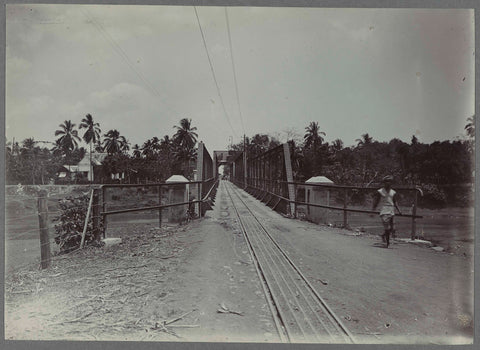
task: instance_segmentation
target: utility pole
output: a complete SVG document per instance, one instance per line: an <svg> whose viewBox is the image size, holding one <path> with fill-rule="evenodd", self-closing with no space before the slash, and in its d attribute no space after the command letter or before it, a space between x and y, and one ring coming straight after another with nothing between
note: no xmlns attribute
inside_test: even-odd
<svg viewBox="0 0 480 350"><path fill-rule="evenodd" d="M247 185L247 154L246 145L246 137L244 133L243 155L244 179L244 186L246 189Z"/></svg>

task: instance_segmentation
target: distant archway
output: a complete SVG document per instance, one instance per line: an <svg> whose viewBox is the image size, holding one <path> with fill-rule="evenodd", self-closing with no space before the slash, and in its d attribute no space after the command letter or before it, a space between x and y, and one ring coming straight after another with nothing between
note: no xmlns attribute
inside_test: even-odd
<svg viewBox="0 0 480 350"><path fill-rule="evenodd" d="M229 174L231 167L235 160L238 155L242 153L241 151L225 150L220 150L218 151L214 151L213 153L214 171L214 176L217 177L219 172L219 167L223 165L226 172Z"/></svg>

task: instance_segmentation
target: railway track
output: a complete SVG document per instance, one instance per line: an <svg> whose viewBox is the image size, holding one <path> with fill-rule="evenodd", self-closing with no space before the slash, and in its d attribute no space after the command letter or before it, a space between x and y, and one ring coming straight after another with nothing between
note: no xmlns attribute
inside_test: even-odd
<svg viewBox="0 0 480 350"><path fill-rule="evenodd" d="M274 318L281 341L295 343L354 343L353 336L329 307L297 267L264 227L239 194L239 190L231 184L222 181L236 213L258 273L264 287L264 291Z"/></svg>

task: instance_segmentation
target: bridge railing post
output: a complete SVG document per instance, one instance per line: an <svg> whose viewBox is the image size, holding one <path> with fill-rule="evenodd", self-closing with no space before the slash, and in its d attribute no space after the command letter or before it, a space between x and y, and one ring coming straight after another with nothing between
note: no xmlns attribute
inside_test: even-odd
<svg viewBox="0 0 480 350"><path fill-rule="evenodd" d="M294 183L294 199L295 197L294 206L294 218L297 218L298 214L297 204L298 190L297 183Z"/></svg>
<svg viewBox="0 0 480 350"><path fill-rule="evenodd" d="M162 205L162 187L160 184L158 187L158 205ZM160 208L158 213L159 215L159 219L158 224L159 222L159 228L161 228L162 224L162 208Z"/></svg>
<svg viewBox="0 0 480 350"><path fill-rule="evenodd" d="M96 241L100 241L100 235L102 234L101 230L100 213L100 201L99 196L100 198L99 189L95 187L93 194L92 212L93 226L93 230L95 238Z"/></svg>
<svg viewBox="0 0 480 350"><path fill-rule="evenodd" d="M106 238L107 222L107 217L105 213L106 211L106 187L102 186L102 214L102 235L104 239Z"/></svg>
<svg viewBox="0 0 480 350"><path fill-rule="evenodd" d="M418 192L416 191L415 190L414 198L414 202L412 206L412 219L411 226L412 224L411 233L411 240L414 240L416 237L416 220L418 196Z"/></svg>

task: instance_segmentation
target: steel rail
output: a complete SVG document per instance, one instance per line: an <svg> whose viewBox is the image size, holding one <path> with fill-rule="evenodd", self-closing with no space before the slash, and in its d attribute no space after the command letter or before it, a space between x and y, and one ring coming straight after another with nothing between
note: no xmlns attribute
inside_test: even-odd
<svg viewBox="0 0 480 350"><path fill-rule="evenodd" d="M298 282L298 274L292 273L293 272L298 272L295 270L291 271L291 266L288 260L280 258L281 255L276 257L279 262L277 266L281 265L288 274L288 278L291 282L289 285L285 279L283 278L290 292L293 294L290 284L294 286L301 287L297 284L306 285L309 291L309 295L305 295L304 288L298 288L295 291L302 295L311 313L318 322L328 334L331 338L335 338L335 336L330 330L328 326L320 316L314 306L309 299L311 299L315 302L316 296L312 294L311 290L307 284L303 281L305 283ZM269 236L263 236L257 234L263 245L267 250L268 242L272 242ZM319 334L316 330L315 326L309 321L308 322L317 339L322 340L319 336ZM269 247L271 257L272 256L275 255L276 252L278 256L278 249L274 251L274 247ZM305 310L302 310L305 316ZM333 321L329 319L330 323ZM340 330L334 329L338 332Z"/></svg>
<svg viewBox="0 0 480 350"><path fill-rule="evenodd" d="M338 327L335 327L334 325L337 323L335 319L330 316L328 311L321 303L320 305L323 310L323 314L327 315L327 322L330 324L326 324L322 318L315 309L312 305L311 301L307 300L310 299L303 293L302 289L306 288L311 292L310 298L315 304L317 306L319 305L318 301L318 297L312 293L312 287L306 283L299 286L297 281L298 279L298 270L292 271L297 273L296 275L292 276L290 272L292 267L291 262L287 260L286 262L281 259L277 257L278 261L284 266L284 273L288 274L290 278L291 282L296 288L299 296L300 292L305 300L304 304L310 309L314 319L317 321L333 340L339 339L329 330L329 325L333 325L335 333L344 333L342 329ZM266 234L263 240L261 235L257 233L255 234L262 243L265 248L266 246L265 240L271 243L275 243L272 237L268 233L261 223L259 222L258 218L255 218L261 228ZM306 320L312 330L312 332L317 339L325 340L320 338L320 335L325 335L319 333L317 328L313 326L311 322L305 316L304 320ZM238 194L239 193L235 193L240 200L254 218L255 216ZM282 274L282 279L283 279L291 295L295 295L286 280ZM281 290L280 284L274 274L273 276L275 281ZM305 310L302 308L302 313L306 316ZM302 331L303 335L303 338L305 338L306 332ZM286 302L289 303L291 302L287 297ZM279 272L281 269L277 263L277 265ZM278 253L278 246L276 246L277 250L276 253ZM293 314L296 321L298 321L294 314ZM298 299L298 305L301 305ZM305 280L304 276L302 279ZM271 247L271 252L273 249ZM347 340L345 338L342 340ZM253 235L253 232L250 233ZM352 340L351 338L348 340Z"/></svg>
<svg viewBox="0 0 480 350"><path fill-rule="evenodd" d="M336 316L331 316L332 312L318 294L310 284L309 284L307 279L303 276L290 259L286 256L287 260L290 265L289 267L293 266L296 272L300 275L302 279L305 283L310 291L313 295L314 302L318 305L318 301L321 301L321 306L325 309L324 312L328 317L331 324L337 324L341 326L334 329L338 332L344 333L349 337L347 339L353 342L353 336L350 334L348 334L348 330L345 332L346 328ZM282 253L284 256L286 255L281 249L265 228L259 222L263 230L269 238ZM313 313L319 322L330 335L335 338L325 325L325 324L316 312ZM305 297L306 302L309 307L313 310L311 303L307 300L309 299ZM253 214L243 201L240 197L240 199L249 211ZM293 281L294 285L297 282ZM237 194L238 198L240 196Z"/></svg>
<svg viewBox="0 0 480 350"><path fill-rule="evenodd" d="M240 216L236 207L233 205L233 209L234 209L238 217L238 221L242 229L243 234L246 241L248 250L252 258L255 268L260 279L263 291L273 317L276 328L281 341L285 343L290 341L285 325L282 320L279 313L278 308L276 305L276 298L270 289L268 285L263 271L260 266L252 245L249 239L245 233L246 231L244 225L240 219ZM229 192L227 187L225 186L226 191L230 198L232 203L233 204L233 200Z"/></svg>
<svg viewBox="0 0 480 350"><path fill-rule="evenodd" d="M272 265L277 267L278 270L280 270L279 265L276 263L273 255L267 252L267 248L263 241L262 243L263 248L257 244L259 251L262 252L264 257L267 262L266 267L277 285L285 284L288 291L291 295L295 295L294 294L285 278L283 274L276 273L272 267ZM289 332L289 337L291 340L294 336L294 331L293 329L296 325L304 336L306 332L303 327L292 307L295 307L297 305L293 305L285 292L280 286L280 293L285 302L283 303L288 306L288 311L296 322L293 327L287 322L283 322L286 326L287 332ZM304 319L308 319L305 310L301 309ZM313 325L309 322L309 327L314 329ZM278 274L280 277L276 278ZM272 263L268 263L269 260ZM279 280L283 280L283 282Z"/></svg>
<svg viewBox="0 0 480 350"><path fill-rule="evenodd" d="M320 341L322 340L316 331L316 327L312 323L313 320L309 320L308 313L312 314L332 338L333 336L321 318L317 317L316 311L308 301L308 297L304 293L302 288L298 288L298 282L294 279L298 276L292 276L288 271L291 266L285 265L285 263L278 254L272 247L268 248L268 241L266 242L261 236L257 234L257 240L261 243L262 247L261 249L259 244L258 246L260 250L263 250L265 258L267 256L272 263L279 270L285 270L287 274L280 274L280 277L291 295L295 295L294 289L293 291L291 287L293 285L296 292L302 295L310 311L299 307L301 304L298 299L296 303L292 303L282 289L282 294L289 308L290 313L297 322L298 327L301 331L304 339L306 338L307 333L300 324L296 315L291 306L292 305L301 311L303 315L303 319L308 325L315 337ZM273 277L276 283L281 290L281 285L269 263L267 266L270 270Z"/></svg>
<svg viewBox="0 0 480 350"><path fill-rule="evenodd" d="M294 293L286 279L292 280L294 286L298 288L297 292L302 294L304 299L303 303L310 309L312 315L328 334L332 338L336 340L339 339L330 330L324 321L316 308L312 306L311 299L317 306L320 305L328 321L335 331L341 334L343 339L354 343L354 339L352 335L319 295L305 277L268 232L252 211L246 204L237 192L237 190L232 190L238 198L249 212L253 220L255 220L262 230L267 235L256 234L257 245L258 249L264 252L264 257L266 261L270 260L280 270L280 265L282 265L284 270L287 272L287 276L281 276L290 293ZM244 230L244 234L251 245L253 251L253 245L245 229L245 224L243 224L232 197L227 188L227 192L232 200L232 203ZM280 285L271 266L267 266L271 274L282 294L284 294ZM307 322L314 332L317 339L321 336L309 320ZM300 287L305 285L310 292L310 297L308 297ZM291 311L288 298L284 295L288 308ZM281 318L282 317L280 307L276 307ZM300 275L301 286L299 286L297 280ZM273 247L268 243L273 243L277 250L275 251ZM301 312L305 315L306 310L302 308ZM298 273L294 276L290 271ZM278 260L279 264L275 263L274 259ZM291 312L295 320L295 313ZM268 288L272 291L272 286ZM281 256L285 257L282 261ZM258 259L256 254L254 258ZM250 233L253 235L254 230ZM263 267L259 264L260 269ZM279 256L278 252L282 253Z"/></svg>
<svg viewBox="0 0 480 350"><path fill-rule="evenodd" d="M322 305L326 308L328 312L339 325L343 331L347 334L350 339L354 342L354 338L353 336L342 322L339 317L335 315L335 314L328 305L319 294L318 294L313 286L294 263L283 249L279 245L262 224L259 222L263 229L266 234L290 264L306 283L309 287L312 293L318 298ZM252 211L248 207L245 203L244 203L245 207L254 215ZM239 199L243 202L244 202L242 199Z"/></svg>

